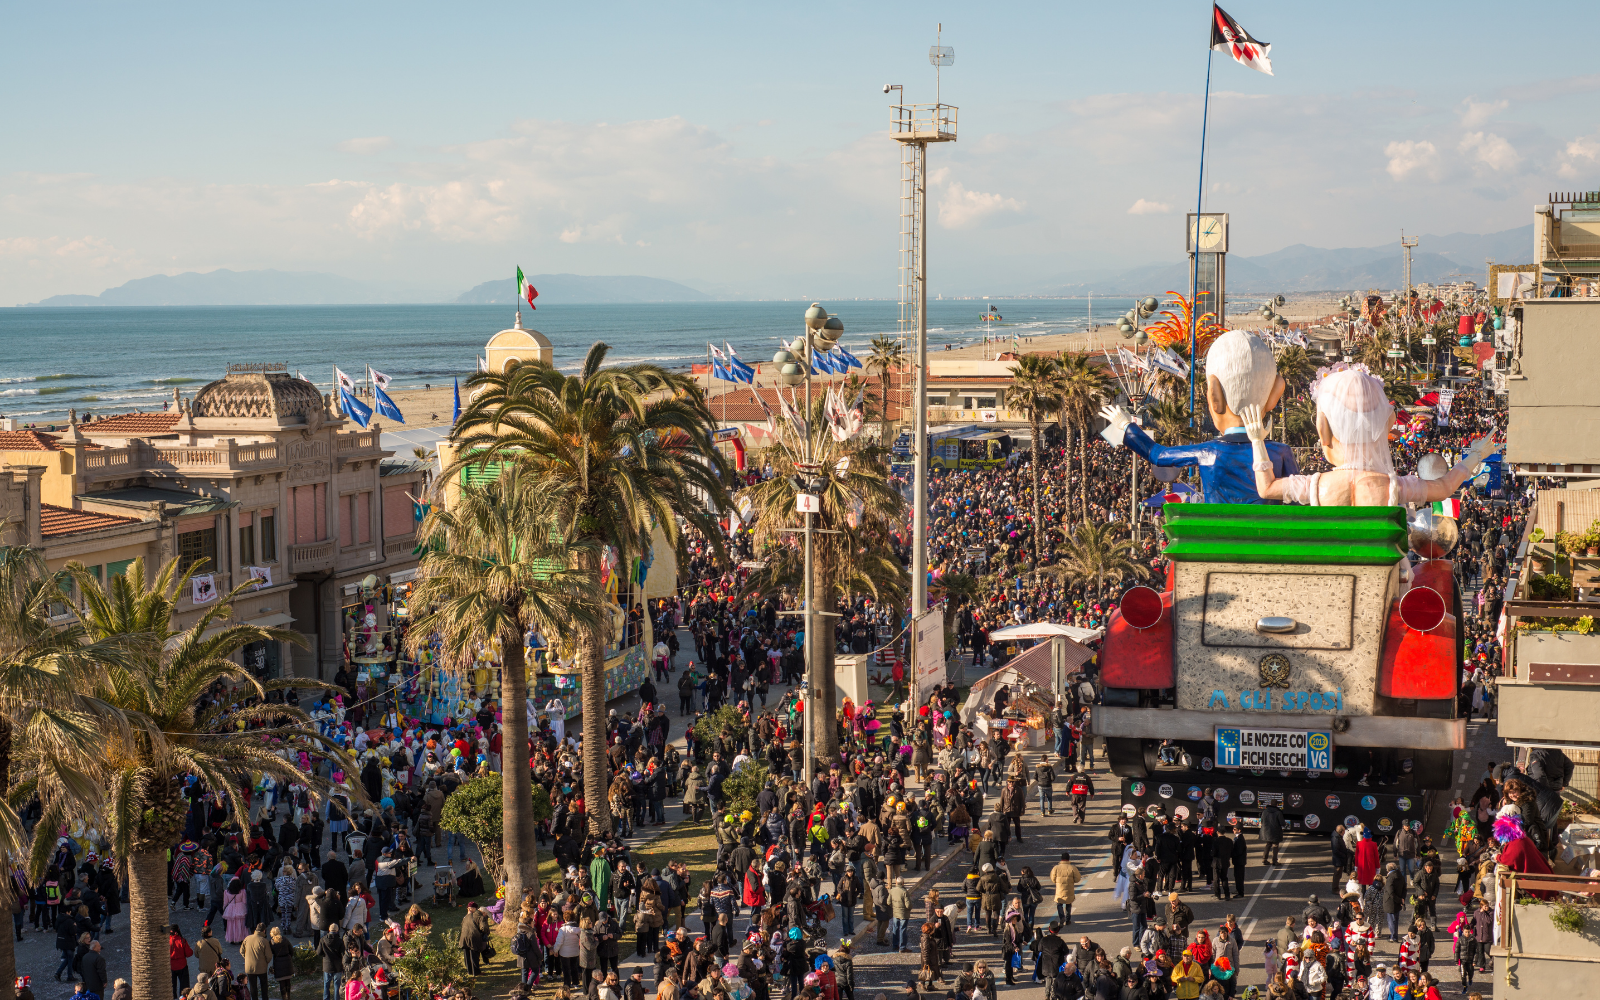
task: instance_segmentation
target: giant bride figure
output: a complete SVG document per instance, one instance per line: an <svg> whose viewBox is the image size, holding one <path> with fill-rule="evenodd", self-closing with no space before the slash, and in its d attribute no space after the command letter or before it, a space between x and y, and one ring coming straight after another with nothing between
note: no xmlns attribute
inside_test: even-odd
<svg viewBox="0 0 1600 1000"><path fill-rule="evenodd" d="M1394 421L1394 407L1385 395L1384 383L1361 364L1341 364L1321 372L1309 390L1316 403L1318 436L1325 456L1335 469L1308 475L1277 476L1266 443L1272 422L1254 402L1241 407L1238 413L1251 443L1256 491L1262 499L1318 506L1395 506L1430 502L1449 498L1489 454L1502 448L1489 437L1479 438L1466 449L1460 462L1436 480L1397 475L1392 465L1388 435Z"/></svg>

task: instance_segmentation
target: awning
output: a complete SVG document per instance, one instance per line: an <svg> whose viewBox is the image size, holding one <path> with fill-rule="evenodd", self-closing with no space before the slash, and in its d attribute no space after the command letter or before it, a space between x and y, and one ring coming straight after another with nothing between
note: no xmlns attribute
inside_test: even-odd
<svg viewBox="0 0 1600 1000"><path fill-rule="evenodd" d="M1002 683L1015 685L1025 681L1031 686L1047 693L1052 691L1051 642L1042 642L1010 659L1006 665L973 683L960 710L962 721L969 725L973 723L978 709L992 705L993 693ZM1083 666L1095 655L1093 651L1067 638L1065 668L1069 675Z"/></svg>
<svg viewBox="0 0 1600 1000"><path fill-rule="evenodd" d="M409 582L415 579L418 572L418 567L414 567L388 575L388 581L391 584L396 584Z"/></svg>
<svg viewBox="0 0 1600 1000"><path fill-rule="evenodd" d="M292 615L285 613L276 613L255 619L247 620L245 624L266 628L285 626L290 624L295 620Z"/></svg>
<svg viewBox="0 0 1600 1000"><path fill-rule="evenodd" d="M1085 643L1104 636L1104 628L1090 629L1049 622L1037 622L1011 626L990 632L990 641L1016 639L1042 639L1058 636L1064 636L1077 643Z"/></svg>

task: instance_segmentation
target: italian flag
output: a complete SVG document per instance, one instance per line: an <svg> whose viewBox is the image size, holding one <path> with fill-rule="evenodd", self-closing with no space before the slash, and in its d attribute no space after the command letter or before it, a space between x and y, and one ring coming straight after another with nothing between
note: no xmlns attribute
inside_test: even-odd
<svg viewBox="0 0 1600 1000"><path fill-rule="evenodd" d="M519 265L516 275L518 301L526 300L532 309L536 309L533 301L538 295L537 290L527 283L523 272Z"/></svg>
<svg viewBox="0 0 1600 1000"><path fill-rule="evenodd" d="M1434 513L1459 520L1461 510L1460 501L1454 498L1433 502L1432 507Z"/></svg>

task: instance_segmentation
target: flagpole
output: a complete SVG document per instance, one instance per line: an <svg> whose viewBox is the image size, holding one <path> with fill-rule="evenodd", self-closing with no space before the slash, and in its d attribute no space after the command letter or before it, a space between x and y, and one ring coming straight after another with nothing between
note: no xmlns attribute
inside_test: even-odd
<svg viewBox="0 0 1600 1000"><path fill-rule="evenodd" d="M1198 239L1201 213L1203 204L1204 160L1209 102L1209 86L1213 51L1210 44L1212 26L1208 23L1206 81L1203 101L1202 130L1196 212L1193 232L1190 237L1193 241L1191 271L1190 334L1189 384L1190 406L1190 428L1196 426L1196 384L1195 380L1197 341L1196 329L1199 312L1197 299L1199 255Z"/></svg>

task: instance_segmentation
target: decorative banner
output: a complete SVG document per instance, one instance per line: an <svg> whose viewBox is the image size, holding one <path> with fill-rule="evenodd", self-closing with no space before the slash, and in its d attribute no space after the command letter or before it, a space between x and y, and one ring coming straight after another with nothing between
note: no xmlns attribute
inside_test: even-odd
<svg viewBox="0 0 1600 1000"><path fill-rule="evenodd" d="M215 585L213 574L191 576L192 602L197 605L209 603L217 599L218 595Z"/></svg>
<svg viewBox="0 0 1600 1000"><path fill-rule="evenodd" d="M1436 408L1436 423L1440 426L1449 426L1449 414L1455 393L1454 389L1441 389L1438 394L1439 398Z"/></svg>
<svg viewBox="0 0 1600 1000"><path fill-rule="evenodd" d="M916 704L923 704L934 686L947 680L944 642L943 611L939 608L933 608L915 620L912 628L915 653L915 678Z"/></svg>
<svg viewBox="0 0 1600 1000"><path fill-rule="evenodd" d="M271 567L255 566L248 566L244 568L251 579L257 581L254 589L258 590L264 587L269 587L273 585Z"/></svg>

